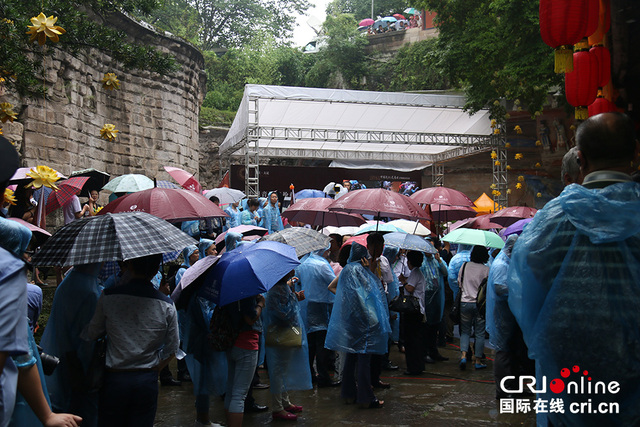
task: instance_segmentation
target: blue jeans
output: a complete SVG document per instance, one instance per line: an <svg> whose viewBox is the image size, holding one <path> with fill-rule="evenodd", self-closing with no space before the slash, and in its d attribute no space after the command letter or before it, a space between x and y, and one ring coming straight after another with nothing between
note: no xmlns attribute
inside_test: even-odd
<svg viewBox="0 0 640 427"><path fill-rule="evenodd" d="M232 349L227 351L228 373L227 387L225 397L225 408L228 412L235 413L244 413L244 401L251 385L258 360L258 350L247 350L234 346Z"/></svg>
<svg viewBox="0 0 640 427"><path fill-rule="evenodd" d="M461 351L467 351L469 347L471 328L473 326L475 337L475 356L478 358L482 357L484 351L485 331L485 318L480 317L475 303L469 303L461 302L461 309L460 334L460 347Z"/></svg>

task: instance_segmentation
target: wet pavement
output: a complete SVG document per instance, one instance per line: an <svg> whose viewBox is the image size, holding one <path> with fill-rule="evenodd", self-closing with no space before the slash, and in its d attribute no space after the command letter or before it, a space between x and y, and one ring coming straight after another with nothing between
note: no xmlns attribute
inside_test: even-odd
<svg viewBox="0 0 640 427"><path fill-rule="evenodd" d="M277 425L319 426L344 425L394 426L448 426L509 425L535 426L535 414L499 414L493 380L491 356L488 349L487 369L476 371L470 363L466 371L460 371L457 364L459 353L456 342L440 349L441 354L451 360L427 365L423 375L410 377L403 375L405 365L404 357L394 345L390 359L400 368L395 371L383 371L382 380L391 383L391 389L375 391L376 397L385 402L382 409L362 409L355 405L346 405L340 397L340 387L314 389L289 393L292 403L303 406L304 410L299 416L297 422L285 421L272 422ZM155 426L193 426L195 418L194 398L191 383L184 383L179 387L161 387ZM271 411L262 413L245 415L244 426L272 424ZM224 410L222 402L219 398L212 397L210 416L213 422L224 424ZM253 390L257 404L270 405L270 394L267 390ZM260 369L260 376L263 382L268 382L268 373ZM173 361L172 372L177 372Z"/></svg>

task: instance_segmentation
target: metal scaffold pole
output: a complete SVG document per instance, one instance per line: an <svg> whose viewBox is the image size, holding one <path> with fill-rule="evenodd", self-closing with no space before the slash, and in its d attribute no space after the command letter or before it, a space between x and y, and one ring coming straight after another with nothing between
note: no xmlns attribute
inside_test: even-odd
<svg viewBox="0 0 640 427"><path fill-rule="evenodd" d="M508 196L507 192L508 188L507 163L507 151L505 147L506 139L502 134L492 136L492 148L497 154L497 159L491 159L492 163L493 179L493 189L492 194L494 202L494 211L499 210L501 205L503 207L508 207Z"/></svg>
<svg viewBox="0 0 640 427"><path fill-rule="evenodd" d="M444 164L440 163L436 163L432 164L432 185L433 187L440 186L444 186Z"/></svg>
<svg viewBox="0 0 640 427"><path fill-rule="evenodd" d="M245 159L245 192L248 197L259 197L259 146L258 123L258 109L259 105L258 98L251 97L249 100L249 124L247 128L246 138Z"/></svg>

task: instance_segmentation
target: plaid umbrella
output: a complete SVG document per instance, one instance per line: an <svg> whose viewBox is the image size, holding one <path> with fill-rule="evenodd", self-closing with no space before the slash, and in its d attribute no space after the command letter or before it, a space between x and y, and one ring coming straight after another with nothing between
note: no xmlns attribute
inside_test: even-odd
<svg viewBox="0 0 640 427"><path fill-rule="evenodd" d="M97 170L94 168L82 169L84 170L73 171L70 175L70 177L89 177L89 181L85 185L83 188L83 195L89 196L90 192L93 190L100 190L103 186L107 184L110 178L110 174L102 171Z"/></svg>
<svg viewBox="0 0 640 427"><path fill-rule="evenodd" d="M164 220L143 212L109 214L78 219L60 229L44 244L39 252L33 258L33 265L63 266L84 264L131 259L154 254L161 254L181 250L185 247L197 243L195 240Z"/></svg>
<svg viewBox="0 0 640 427"><path fill-rule="evenodd" d="M79 194L84 186L90 178L85 176L81 177L76 177L70 178L58 185L58 190L50 193L47 199L46 206L46 213L47 215L66 204L73 196Z"/></svg>
<svg viewBox="0 0 640 427"><path fill-rule="evenodd" d="M267 235L260 239L260 241L275 241L284 243L295 248L297 256L300 257L311 252L322 249L327 249L330 245L330 238L317 231L308 228L298 227L290 227L272 234Z"/></svg>
<svg viewBox="0 0 640 427"><path fill-rule="evenodd" d="M157 188L174 189L181 189L182 187L169 181L163 180L157 180L155 183Z"/></svg>

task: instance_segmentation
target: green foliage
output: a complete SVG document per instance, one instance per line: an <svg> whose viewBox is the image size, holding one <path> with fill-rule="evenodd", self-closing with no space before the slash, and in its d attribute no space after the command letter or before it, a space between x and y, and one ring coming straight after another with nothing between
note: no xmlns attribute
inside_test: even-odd
<svg viewBox="0 0 640 427"><path fill-rule="evenodd" d="M118 11L134 13L148 13L156 4L155 0L116 0L112 1L96 0L77 1L69 0L47 0L46 9L42 10L39 3L20 0L0 0L0 15L6 20L0 21L0 57L2 61L0 67L3 74L9 77L5 83L9 89L14 89L22 96L43 96L41 79L43 68L43 62L53 49L61 49L73 55L77 55L88 48L96 48L106 53L126 68L138 68L168 74L177 68L172 56L160 52L153 47L129 43L125 33L105 25L101 25L98 20L89 18L89 13L108 22L111 13ZM37 16L40 12L58 17L56 24L66 30L66 34L61 35L59 43L52 43L49 39L44 46L39 46L37 42L29 43L29 36L25 34L31 17Z"/></svg>
<svg viewBox="0 0 640 427"><path fill-rule="evenodd" d="M327 7L327 15L351 14L355 16L356 22L360 22L362 19L369 18L376 19L377 16L385 17L398 13L403 14L403 12L408 6L406 0L375 0L373 3L373 18L371 15L371 8L372 4L371 0L333 0Z"/></svg>
<svg viewBox="0 0 640 427"><path fill-rule="evenodd" d="M145 16L139 15L141 19L158 28L168 31L174 35L182 38L195 45L199 45L200 25L200 16L198 11L185 0L160 0L159 7Z"/></svg>
<svg viewBox="0 0 640 427"><path fill-rule="evenodd" d="M513 100L518 99L532 114L543 108L549 89L561 84L563 76L554 74L552 50L543 43L539 35L538 2L526 0L483 0L469 1L447 0L422 0L418 6L437 13L437 25L440 32L436 45L436 54L432 57L452 85L463 88L467 97L467 108L473 112L489 106L495 119L503 120L505 111L497 100L504 98Z"/></svg>
<svg viewBox="0 0 640 427"><path fill-rule="evenodd" d="M434 64L438 55L437 46L437 40L433 39L429 39L403 46L398 52L393 65L394 71L390 84L390 90L395 91L430 90L441 90L449 88L447 82L441 71Z"/></svg>
<svg viewBox="0 0 640 427"><path fill-rule="evenodd" d="M211 108L202 106L200 110L199 122L199 126L203 127L206 126L222 126L229 127L232 123L235 116L235 111L222 111L215 108Z"/></svg>

